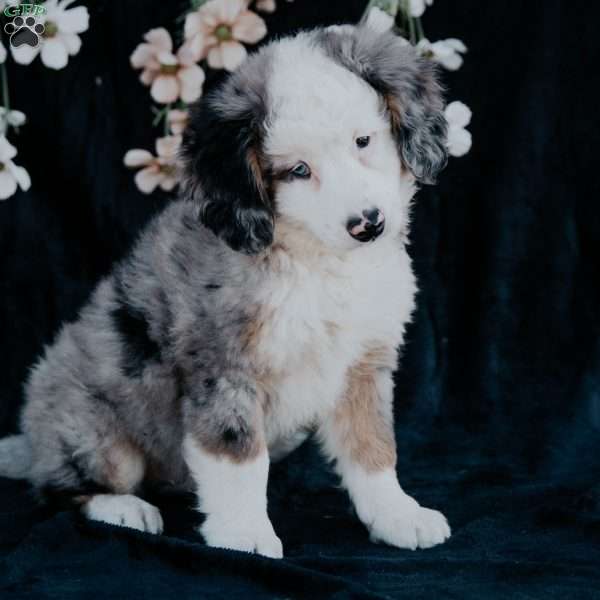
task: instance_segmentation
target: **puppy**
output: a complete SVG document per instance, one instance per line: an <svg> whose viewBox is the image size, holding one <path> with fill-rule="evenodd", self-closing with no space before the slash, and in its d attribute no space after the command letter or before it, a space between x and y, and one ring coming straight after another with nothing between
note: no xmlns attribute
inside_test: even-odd
<svg viewBox="0 0 600 600"><path fill-rule="evenodd" d="M337 471L371 537L401 548L425 548L444 542L451 533L443 514L420 506L398 484L392 410L397 351L414 308L416 285L406 248L410 202L418 182L431 183L446 163L446 130L441 92L432 65L392 33L379 33L364 25L354 28L321 29L273 42L254 55L216 91L195 105L182 147L184 198L171 204L149 225L129 255L98 286L77 320L64 326L33 369L27 383L21 435L5 439L0 446L0 472L28 478L39 492L68 499L92 519L157 533L163 529L159 510L135 495L143 481L166 481L197 491L199 508L207 517L200 529L208 545L282 557L282 546L268 517L266 496L269 461L280 459L313 433Z"/></svg>

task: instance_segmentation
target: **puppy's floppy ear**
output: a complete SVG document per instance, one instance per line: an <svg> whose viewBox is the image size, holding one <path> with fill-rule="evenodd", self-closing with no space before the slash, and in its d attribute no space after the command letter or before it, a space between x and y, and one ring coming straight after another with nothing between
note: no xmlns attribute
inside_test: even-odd
<svg viewBox="0 0 600 600"><path fill-rule="evenodd" d="M260 84L236 73L229 78L216 92L200 100L192 109L189 124L184 134L181 155L184 171L184 194L200 204L200 220L232 248L250 254L257 253L272 243L273 238L274 216L272 201L265 180L260 148L266 110L266 100Z"/></svg>
<svg viewBox="0 0 600 600"><path fill-rule="evenodd" d="M326 52L338 62L361 77L380 94L388 111L401 158L418 180L428 184L435 183L436 175L445 167L447 160L447 125L444 115L444 104L441 87L436 76L436 67L432 61L418 56L414 48L402 38L390 32L381 32L364 23L352 30L334 31L326 30L321 33L321 40Z"/></svg>

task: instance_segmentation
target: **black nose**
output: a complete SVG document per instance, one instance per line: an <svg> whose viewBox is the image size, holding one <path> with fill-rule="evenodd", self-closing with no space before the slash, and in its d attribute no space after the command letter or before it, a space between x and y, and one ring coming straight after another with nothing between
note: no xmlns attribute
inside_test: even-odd
<svg viewBox="0 0 600 600"><path fill-rule="evenodd" d="M374 208L369 210L364 210L361 217L351 217L347 223L347 229L351 237L361 242L366 242L374 240L383 232L385 225L385 219L383 213L378 209Z"/></svg>

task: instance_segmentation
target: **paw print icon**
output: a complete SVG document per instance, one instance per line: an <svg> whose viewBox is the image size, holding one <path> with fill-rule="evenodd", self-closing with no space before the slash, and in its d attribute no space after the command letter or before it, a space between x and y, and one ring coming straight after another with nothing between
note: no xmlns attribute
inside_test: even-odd
<svg viewBox="0 0 600 600"><path fill-rule="evenodd" d="M4 30L10 37L10 45L16 48L23 45L28 45L35 48L40 42L40 37L45 33L45 27L42 23L37 23L35 18L31 16L24 18L18 15L13 21L6 24Z"/></svg>

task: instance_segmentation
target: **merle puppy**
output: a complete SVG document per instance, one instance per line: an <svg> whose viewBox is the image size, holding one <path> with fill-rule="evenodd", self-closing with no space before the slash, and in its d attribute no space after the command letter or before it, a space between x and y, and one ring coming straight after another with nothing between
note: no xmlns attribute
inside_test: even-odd
<svg viewBox="0 0 600 600"><path fill-rule="evenodd" d="M209 545L282 557L282 546L268 517L266 495L269 461L281 458L313 433L339 475L372 538L402 548L426 548L445 541L451 533L443 514L420 506L398 484L392 408L397 351L414 307L416 284L406 249L410 203L419 182L431 183L446 161L446 130L441 93L431 61L418 57L412 47L391 33L379 33L366 25L314 30L271 43L249 58L217 91L204 97L195 108L183 142L184 198L172 204L149 225L128 257L101 281L77 320L64 326L33 369L27 383L21 434L0 441L0 473L29 479L39 491L69 497L89 518L159 534L163 526L159 510L134 494L144 480L166 480L198 492L198 508L207 516L200 530Z"/></svg>

